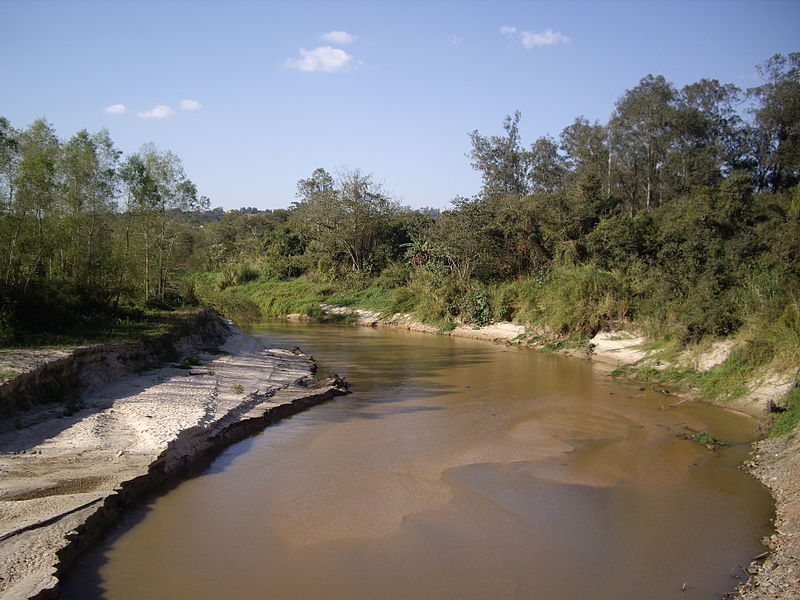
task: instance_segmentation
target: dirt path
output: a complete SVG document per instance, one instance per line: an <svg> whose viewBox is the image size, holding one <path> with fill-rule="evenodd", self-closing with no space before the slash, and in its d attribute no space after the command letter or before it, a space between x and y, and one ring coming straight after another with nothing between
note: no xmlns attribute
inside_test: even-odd
<svg viewBox="0 0 800 600"><path fill-rule="evenodd" d="M167 478L198 457L258 430L270 421L332 396L339 391L333 381L320 385L312 380L315 367L311 358L298 352L265 348L232 326L219 355L198 353L202 364L189 370L168 366L141 373L120 374L119 379L80 398L85 408L70 417L46 418L31 426L0 434L0 598L53 597L58 574L116 515L128 501Z"/></svg>

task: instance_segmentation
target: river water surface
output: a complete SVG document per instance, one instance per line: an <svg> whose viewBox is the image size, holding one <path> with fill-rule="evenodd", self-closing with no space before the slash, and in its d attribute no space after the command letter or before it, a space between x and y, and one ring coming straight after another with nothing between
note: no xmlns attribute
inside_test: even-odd
<svg viewBox="0 0 800 600"><path fill-rule="evenodd" d="M670 409L675 398L614 382L589 362L450 337L341 326L268 322L253 328L250 333L270 345L301 348L316 358L322 374L335 371L349 378L354 393L304 412L226 450L207 470L132 512L100 548L82 562L66 585L61 598L158 599L539 599L718 598L735 586L742 567L763 550L759 540L770 531L771 502L765 489L736 466L745 458L755 425L751 419L705 405L685 403ZM706 431L732 443L717 454L679 436L688 430Z"/></svg>

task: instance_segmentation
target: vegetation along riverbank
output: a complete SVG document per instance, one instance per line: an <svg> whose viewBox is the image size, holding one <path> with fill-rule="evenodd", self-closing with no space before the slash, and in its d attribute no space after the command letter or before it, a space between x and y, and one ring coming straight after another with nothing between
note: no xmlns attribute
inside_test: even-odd
<svg viewBox="0 0 800 600"><path fill-rule="evenodd" d="M322 320L348 319L323 305L401 315L439 332L499 326L525 344L591 356L631 353L614 375L688 393L763 416L765 441L756 450L754 472L772 488L778 502L777 532L768 558L760 562L746 597L797 597L797 472L796 465L800 402L797 383L800 346L800 52L773 56L757 68L761 81L749 90L707 78L678 88L663 77L648 75L622 94L605 123L578 117L557 135L522 141L519 112L506 116L499 134L470 133L472 164L482 177L482 190L474 197L453 199L450 210L411 209L398 203L371 175L352 169L331 173L321 167L298 182L296 200L285 210L214 210L185 173L178 156L149 144L124 157L106 132L81 131L64 141L44 118L20 130L0 117L0 343L7 347L73 345L138 336L140 327L166 327L175 308L212 307L237 321L294 314ZM0 365L4 379L14 377L13 367Z"/></svg>

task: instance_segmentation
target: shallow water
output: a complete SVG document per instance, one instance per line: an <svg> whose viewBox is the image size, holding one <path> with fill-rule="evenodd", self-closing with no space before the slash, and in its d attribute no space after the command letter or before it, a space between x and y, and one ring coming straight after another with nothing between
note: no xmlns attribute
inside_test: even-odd
<svg viewBox="0 0 800 600"><path fill-rule="evenodd" d="M354 393L291 418L225 451L207 470L131 513L98 550L83 560L63 591L62 598L156 599L409 598L540 598L545 599L718 598L738 583L730 574L763 550L759 541L769 530L771 502L765 489L737 467L748 451L755 424L751 419L709 406L686 403L670 409L671 397L612 381L589 362L467 340L396 331L272 322L251 329L268 344L301 348L315 356L322 373L336 371L350 379ZM732 443L717 454L678 436L688 428L707 431Z"/></svg>

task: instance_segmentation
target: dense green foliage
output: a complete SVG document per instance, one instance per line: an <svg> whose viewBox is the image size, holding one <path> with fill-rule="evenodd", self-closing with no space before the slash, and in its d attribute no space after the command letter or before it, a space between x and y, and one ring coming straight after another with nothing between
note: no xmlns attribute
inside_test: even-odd
<svg viewBox="0 0 800 600"><path fill-rule="evenodd" d="M748 91L707 79L677 89L662 77L649 75L621 96L606 124L579 117L556 137L545 136L525 146L519 131L520 113L506 117L501 135L470 134L472 163L482 176L483 188L475 197L454 199L450 210L413 210L399 206L370 176L354 170L332 175L320 168L298 183L297 200L285 210L210 211L174 155L149 145L123 159L106 133L79 133L63 142L43 119L20 131L0 119L0 343L19 343L33 332L54 332L101 319L123 319L131 307L207 304L240 318L300 313L319 317L323 300L389 312L409 312L441 326L455 322L483 323L512 319L549 326L554 341L587 337L602 329L633 324L676 348L718 336L743 335L756 349L737 363L737 374L774 362L800 361L800 53L773 57L759 69L764 83Z"/></svg>
<svg viewBox="0 0 800 600"><path fill-rule="evenodd" d="M199 197L193 184L185 175L178 157L149 145L124 159L104 130L94 135L82 130L66 141L60 140L49 123L41 118L22 131L16 131L6 119L0 118L0 344L32 343L40 339L58 339L61 334L86 338L86 330L110 330L127 321L143 319L140 307L156 308L174 305L180 278L189 268L205 266L205 262L196 264L195 244L200 235L192 216L207 207L207 200Z"/></svg>

